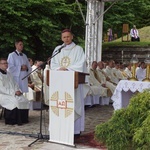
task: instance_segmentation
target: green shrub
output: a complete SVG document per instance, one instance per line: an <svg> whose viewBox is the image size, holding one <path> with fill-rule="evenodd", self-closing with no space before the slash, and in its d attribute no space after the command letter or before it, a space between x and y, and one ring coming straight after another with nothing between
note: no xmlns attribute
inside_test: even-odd
<svg viewBox="0 0 150 150"><path fill-rule="evenodd" d="M145 121L143 121L142 126L136 130L134 135L133 138L133 146L138 150L149 150L150 148L150 110L148 113L147 119L146 117Z"/></svg>
<svg viewBox="0 0 150 150"><path fill-rule="evenodd" d="M96 126L95 131L95 139L106 144L107 148L110 150L130 150L128 149L135 150L147 150L149 146L150 149L150 99L150 90L148 90L141 93L139 93L133 96L130 100L130 102L127 108L125 108L115 111L111 119L107 122Z"/></svg>

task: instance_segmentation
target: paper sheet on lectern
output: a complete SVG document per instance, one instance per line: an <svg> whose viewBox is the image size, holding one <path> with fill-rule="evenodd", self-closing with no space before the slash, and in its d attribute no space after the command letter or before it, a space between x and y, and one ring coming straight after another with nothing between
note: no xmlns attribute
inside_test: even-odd
<svg viewBox="0 0 150 150"><path fill-rule="evenodd" d="M74 72L72 71L50 71L50 101L49 105L50 113L49 117L50 115L49 121L50 119L49 126L50 139L49 141L58 143L70 145L74 145Z"/></svg>

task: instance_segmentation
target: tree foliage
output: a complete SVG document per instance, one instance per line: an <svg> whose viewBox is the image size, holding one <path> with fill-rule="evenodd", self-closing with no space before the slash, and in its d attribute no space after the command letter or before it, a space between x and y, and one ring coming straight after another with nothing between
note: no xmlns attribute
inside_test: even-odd
<svg viewBox="0 0 150 150"><path fill-rule="evenodd" d="M8 53L14 50L14 42L16 38L22 38L24 41L25 53L30 57L43 60L52 54L52 52L55 46L62 43L60 37L61 30L65 28L71 28L75 36L75 42L83 46L84 46L85 34L85 25L77 4L75 0L0 0L1 5L0 6L0 47L1 57L7 57ZM114 32L121 36L122 25L123 23L136 24L138 28L150 25L150 0L127 0L125 1L118 1L104 16L104 33L111 26ZM86 0L77 0L80 2L80 6L83 12L84 16L86 16ZM105 10L113 3L111 2L105 2Z"/></svg>
<svg viewBox="0 0 150 150"><path fill-rule="evenodd" d="M138 27L136 28L141 28L150 25L150 1L148 0L126 0L122 1L119 1L112 6L107 12L104 16L104 32L107 32L107 29L111 27L112 27L114 33L116 33L120 36L121 36L122 30L122 25L125 24L129 24L129 25L131 29L134 24ZM105 3L105 9L107 9L112 3L108 2L110 3Z"/></svg>
<svg viewBox="0 0 150 150"><path fill-rule="evenodd" d="M0 7L0 19L1 25L0 35L1 33L0 41L1 45L0 46L0 51L5 51L4 56L8 55L8 53L14 50L14 42L16 38L23 38L25 47L25 52L31 57L38 59L42 59L46 57L46 56L50 56L55 46L59 43L61 44L60 37L61 30L65 28L72 28L73 31L77 32L77 28L81 38L84 39L84 24L78 8L75 2L70 0L21 0L23 1L17 0L6 0L4 1L0 0L1 4ZM77 38L74 39L78 42L82 41ZM77 17L78 19L78 24L77 21Z"/></svg>

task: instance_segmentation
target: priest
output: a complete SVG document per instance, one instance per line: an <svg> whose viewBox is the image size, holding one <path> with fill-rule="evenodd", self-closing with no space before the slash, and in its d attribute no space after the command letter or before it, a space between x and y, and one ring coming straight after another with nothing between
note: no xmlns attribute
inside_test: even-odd
<svg viewBox="0 0 150 150"><path fill-rule="evenodd" d="M73 42L73 35L70 29L66 29L61 32L61 39L63 42L63 44L58 46L54 49L53 56L55 55L56 56L51 59L51 67L50 65L51 70L71 71L84 72L86 72L86 61L84 52L82 47L78 45ZM89 88L88 86L80 85L78 86L82 86L76 89L75 90L75 125L74 134L80 134L81 131L84 131L84 101L81 97L85 98L89 90ZM82 88L83 88L83 93L79 90Z"/></svg>
<svg viewBox="0 0 150 150"><path fill-rule="evenodd" d="M85 55L83 49L83 48L78 45L77 45L72 41L73 39L73 35L71 31L72 30L66 29L62 31L61 35L61 39L64 43L63 44L56 47L53 53L53 55L60 51L60 53L54 57L52 58L51 63L51 69L54 70L62 70L64 71L69 70L81 72L85 72L86 70L86 66Z"/></svg>
<svg viewBox="0 0 150 150"><path fill-rule="evenodd" d="M13 125L16 124L21 125L24 123L28 123L28 118L29 102L23 95L23 94L18 85L13 78L13 77L7 70L8 66L7 59L3 58L0 58L0 104L4 109L5 107L4 116L6 125L7 124Z"/></svg>

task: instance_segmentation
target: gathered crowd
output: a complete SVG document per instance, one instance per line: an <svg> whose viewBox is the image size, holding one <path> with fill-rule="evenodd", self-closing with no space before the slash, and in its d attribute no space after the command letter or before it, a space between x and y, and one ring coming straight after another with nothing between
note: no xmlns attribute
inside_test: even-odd
<svg viewBox="0 0 150 150"><path fill-rule="evenodd" d="M50 61L44 62L40 60L36 60L33 62L32 58L29 58L22 52L23 48L23 41L20 39L16 40L15 44L16 50L9 54L7 59L5 58L0 58L0 105L5 109L4 112L5 123L10 125L16 124L21 125L28 122L28 113L29 109L36 109L37 106L34 106L34 103L42 102L45 106L49 107L49 71L52 70L68 71L85 72L90 75L86 75L86 82L82 88L86 88L87 91L85 95L86 97L91 96L96 96L104 98L109 98L109 102L120 80L130 80L133 76L133 68L132 63L128 63L124 64L113 60L105 61L93 61L88 71L87 72L86 61L83 49L72 41L73 40L73 36L72 32L68 29L65 30L63 30L61 34L64 45L57 46L53 53L54 54L59 50L63 49L64 50L60 53ZM146 66L145 62L139 62L136 67L136 71L135 75L137 80L141 81L146 78ZM80 90L80 95L82 94ZM82 116L81 114L78 115ZM37 107L40 108L40 106Z"/></svg>
<svg viewBox="0 0 150 150"><path fill-rule="evenodd" d="M98 61L93 61L91 66L89 70L88 84L90 87L90 94L94 95L98 95L101 97L109 97L109 98L111 102L111 97L113 94L116 88L116 87L120 80L129 80L133 78L133 73L134 69L132 65L132 63L128 63L124 64L122 62L118 62L113 60L108 60L110 61L102 61L96 62ZM137 81L141 81L145 79L146 77L146 66L145 62L139 62L136 67L135 72L135 78Z"/></svg>

